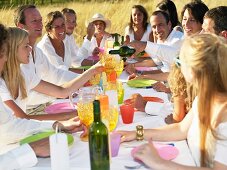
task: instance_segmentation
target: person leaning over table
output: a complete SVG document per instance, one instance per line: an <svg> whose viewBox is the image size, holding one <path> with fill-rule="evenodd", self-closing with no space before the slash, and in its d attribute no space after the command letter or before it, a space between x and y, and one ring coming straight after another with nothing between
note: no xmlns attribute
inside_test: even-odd
<svg viewBox="0 0 227 170"><path fill-rule="evenodd" d="M32 52L30 54L29 64L29 68L37 74L39 78L43 80L57 85L61 85L77 77L78 77L78 83L81 79L83 82L84 78L83 75L81 76L70 71L61 69L56 67L49 62L46 56L41 49L37 48L36 43L37 39L42 36L42 30L43 24L41 15L38 9L33 5L22 5L17 8L14 12L14 22L16 26L27 31L29 35L29 44L32 48ZM39 112L43 113L44 108L56 99L56 98L31 90L28 94L27 103L27 113L31 114L35 114ZM28 67L26 64L20 67ZM92 29L87 30L93 30Z"/></svg>
<svg viewBox="0 0 227 170"><path fill-rule="evenodd" d="M184 170L201 169L207 169L222 170L227 169L227 157L223 156L227 153L227 68L225 63L227 62L227 45L226 40L213 34L199 34L186 38L182 46L180 53L181 70L187 82L191 83L196 89L198 91L197 96L193 102L192 108L186 116L181 122L154 129L148 129L144 130L144 138L151 141L147 144L140 146L136 153L134 154L134 158L139 159L152 169L162 170L169 169L180 169ZM159 156L152 143L151 140L158 141L173 141L184 140L187 139L188 145L197 167L181 165L171 161L164 160ZM136 131L118 131L122 136L122 141L130 141L136 139Z"/></svg>
<svg viewBox="0 0 227 170"><path fill-rule="evenodd" d="M148 14L146 9L141 5L133 5L130 16L130 21L128 25L125 29L125 39L126 43L128 43L134 40L143 41L153 41L153 36L151 28L151 25L147 22L148 18Z"/></svg>
<svg viewBox="0 0 227 170"><path fill-rule="evenodd" d="M148 42L144 42L134 41L129 43L128 45L133 47L136 49L136 53L146 50L144 51L146 52L152 56L157 56L157 58L161 61L165 61L167 67L163 67L165 68L169 68L167 69L170 70L170 66L173 64L174 60L179 54L179 52L183 39L177 39L179 40L175 41L169 45L167 44L169 43L163 44L159 44L147 41ZM208 10L208 7L201 1L194 1L185 5L181 13L182 19L182 26L184 30L184 37L187 37L200 32L202 29L203 18L205 14ZM139 63L129 64L126 69L126 71L130 74L134 73L135 71L135 67L139 67L143 66L150 67L154 67L158 64L154 62L156 61L150 60L150 62ZM138 77L141 78L152 79L159 80L167 80L167 75L161 76L161 78L159 73L154 72L154 74L142 75ZM161 36L161 31L159 31L159 29L161 30L158 25L153 28L153 29L157 29L156 34ZM131 78L135 78L135 74L129 77ZM168 38L167 36L164 40ZM152 22L151 25L153 25Z"/></svg>
<svg viewBox="0 0 227 170"><path fill-rule="evenodd" d="M6 108L0 96L0 147L1 152L6 145L14 143L19 141L25 137L32 134L42 131L46 130L55 129L57 123L63 131L71 133L79 131L85 128L80 122L78 118L74 118L68 121L61 121L51 122L28 120L24 119L16 118L10 110ZM23 145L9 152L0 155L0 169L5 170L10 170L28 167L33 166L38 162L36 156L45 157L49 156L49 144L47 139L44 140L32 143L28 145L28 144ZM7 59L8 43L8 32L4 25L0 24L0 72L2 72L5 63Z"/></svg>
<svg viewBox="0 0 227 170"><path fill-rule="evenodd" d="M29 44L28 34L26 31L16 27L9 27L9 49L7 55L8 59L4 68L2 72L0 88L0 94L2 99L9 108L14 112L15 116L22 118L30 119L47 120L66 120L76 116L76 111L71 112L73 113L49 114L29 115L25 113L26 109L26 101L28 92L32 89L38 92L58 98L65 98L69 96L72 92L77 90L93 76L103 71L103 66L96 65L82 74L83 80L78 81L78 78L73 79L73 80L63 84L62 86L58 86L42 80L36 75L35 70L33 73L29 66L29 54L32 50ZM21 68L21 65L26 66ZM13 70L10 68L14 68Z"/></svg>

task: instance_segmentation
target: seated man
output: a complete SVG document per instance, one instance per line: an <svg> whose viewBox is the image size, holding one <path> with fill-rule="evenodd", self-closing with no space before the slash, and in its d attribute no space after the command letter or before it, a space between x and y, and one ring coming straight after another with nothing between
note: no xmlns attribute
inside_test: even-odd
<svg viewBox="0 0 227 170"><path fill-rule="evenodd" d="M162 11L154 11L150 19L151 24L152 26L152 30L156 39L157 44L161 44L168 45L174 47L173 51L173 55L165 56L161 56L161 54L159 54L151 55L152 60L147 60L140 62L132 64L127 65L126 67L126 71L131 74L136 72L135 67L140 67L147 66L151 67L154 66L158 66L162 69L159 71L152 72L151 78L155 80L164 81L168 80L167 79L168 73L170 70L170 66L173 62L173 58L176 57L177 52L179 49L179 40L181 40L183 36L183 33L173 30L168 14Z"/></svg>

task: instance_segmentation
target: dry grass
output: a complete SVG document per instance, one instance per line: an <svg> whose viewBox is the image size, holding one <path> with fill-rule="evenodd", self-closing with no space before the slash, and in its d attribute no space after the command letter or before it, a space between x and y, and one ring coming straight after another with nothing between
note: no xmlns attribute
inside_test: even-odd
<svg viewBox="0 0 227 170"><path fill-rule="evenodd" d="M77 13L78 19L78 24L75 35L78 43L81 44L82 38L86 33L85 22L90 18L96 13L101 13L105 15L105 17L111 20L112 24L111 28L106 31L113 32L117 32L124 35L124 30L129 21L130 16L131 8L134 4L140 4L144 6L147 10L150 16L155 6L160 0L147 0L149 1L144 0L130 1L125 0L123 1L111 3L109 2L98 3L100 2L78 2L53 5L38 7L44 19L47 13L51 11L60 10L66 7L74 9ZM13 26L13 16L12 14L14 9L2 9L0 12L0 22L8 26ZM203 0L209 6L207 7L212 8L221 5L227 5L227 0ZM191 0L174 0L178 10L179 12L183 6Z"/></svg>

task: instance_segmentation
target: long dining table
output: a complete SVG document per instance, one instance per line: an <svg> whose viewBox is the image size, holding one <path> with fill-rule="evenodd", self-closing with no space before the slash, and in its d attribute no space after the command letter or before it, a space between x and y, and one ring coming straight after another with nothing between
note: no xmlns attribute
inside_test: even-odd
<svg viewBox="0 0 227 170"><path fill-rule="evenodd" d="M120 77L119 80L123 82L123 84L125 91L124 99L128 99L131 95L135 93L139 93L143 96L152 96L162 98L164 101L163 106L160 110L159 115L150 115L144 112L135 111L133 123L129 124L124 124L119 113L119 120L117 126L115 130L135 130L136 125L143 125L145 129L159 127L165 125L164 119L167 115L171 113L172 109L172 104L169 102L167 93L157 92L151 88L147 89L143 88L135 88L129 87L126 83L128 77L127 73L123 72ZM80 133L76 133L72 135L74 136L74 141L73 145L69 147L70 153L70 165L71 169L85 170L89 170L90 166L89 151L88 142L81 141L80 137ZM119 151L118 156L111 158L110 163L111 170L124 170L127 168L124 166L138 165L136 164L140 164L134 160L131 155L131 151L133 147L138 146L147 142L148 141L134 141L130 142L121 143ZM170 143L174 143L175 147L180 151L176 158L171 161L173 161L182 164L191 166L195 166L195 164L187 144L186 140L180 141L170 141ZM32 170L47 170L51 169L51 162L50 158L38 158L38 164L34 167L27 169ZM63 100L56 100L55 103L62 102L62 101L66 102L68 99ZM148 168L144 166L140 166L140 170Z"/></svg>

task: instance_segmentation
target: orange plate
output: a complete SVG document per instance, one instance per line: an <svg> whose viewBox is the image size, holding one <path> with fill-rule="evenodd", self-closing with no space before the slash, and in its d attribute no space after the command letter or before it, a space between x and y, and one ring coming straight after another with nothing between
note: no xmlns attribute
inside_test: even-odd
<svg viewBox="0 0 227 170"><path fill-rule="evenodd" d="M158 97L149 97L147 96L142 98L146 101L148 101L155 102L164 103L164 100ZM132 99L126 99L125 101L124 99L124 104L131 104L133 102Z"/></svg>
<svg viewBox="0 0 227 170"><path fill-rule="evenodd" d="M158 97L143 97L144 100L154 102L164 103L164 100Z"/></svg>

